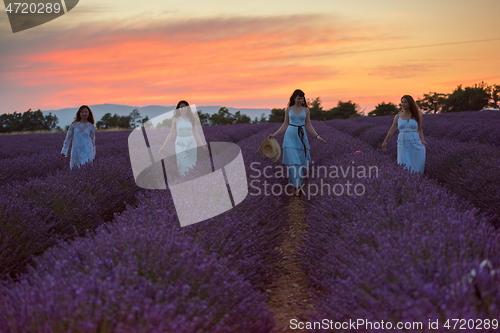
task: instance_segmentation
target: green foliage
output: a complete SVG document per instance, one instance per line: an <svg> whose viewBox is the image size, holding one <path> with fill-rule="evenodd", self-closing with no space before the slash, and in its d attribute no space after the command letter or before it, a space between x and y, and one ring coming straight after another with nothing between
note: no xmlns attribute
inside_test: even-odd
<svg viewBox="0 0 500 333"><path fill-rule="evenodd" d="M35 131L52 131L56 130L57 126L58 118L50 113L46 116L39 110L32 112L30 108L27 112L19 113L15 112L11 114L0 114L0 133L16 132Z"/></svg>
<svg viewBox="0 0 500 333"><path fill-rule="evenodd" d="M273 108L271 111L268 122L276 123L280 123L284 121L285 113L285 109L283 108L284 109Z"/></svg>
<svg viewBox="0 0 500 333"><path fill-rule="evenodd" d="M500 85L487 85L484 81L471 87L462 88L461 84L450 94L445 94L433 92L424 95L423 98L416 100L417 104L424 113L437 113L452 112L473 111L477 111L486 107L498 108L500 99Z"/></svg>
<svg viewBox="0 0 500 333"><path fill-rule="evenodd" d="M337 106L325 112L325 120L336 119L345 119L362 116L359 112L359 106L355 103L350 100L347 102L338 101Z"/></svg>
<svg viewBox="0 0 500 333"><path fill-rule="evenodd" d="M145 128L149 129L153 128L153 125L150 123L148 123L149 119L149 117L147 116L140 120L140 121Z"/></svg>
<svg viewBox="0 0 500 333"><path fill-rule="evenodd" d="M158 129L161 129L166 128L170 129L172 126L173 118L169 118L165 119L155 127Z"/></svg>
<svg viewBox="0 0 500 333"><path fill-rule="evenodd" d="M218 112L218 113L210 115L202 112L198 110L198 116L200 120L200 124L203 126L218 125L247 124L253 123L250 117L238 111L234 114L230 113L226 107L221 107ZM256 121L259 122L259 121L256 117ZM264 116L264 122L266 121Z"/></svg>
<svg viewBox="0 0 500 333"><path fill-rule="evenodd" d="M382 102L377 105L374 110L368 113L368 116L377 116L394 115L398 113L399 113L399 111L398 107L394 104L390 102L388 103Z"/></svg>
<svg viewBox="0 0 500 333"><path fill-rule="evenodd" d="M197 111L198 117L200 121L201 126L208 126L210 123L210 115L205 113L202 113L201 110L199 110Z"/></svg>
<svg viewBox="0 0 500 333"><path fill-rule="evenodd" d="M101 120L96 123L96 127L102 129L117 128L115 127L128 129L132 128L131 125L131 116L120 116L117 114L111 115L111 113L106 113L101 119Z"/></svg>
<svg viewBox="0 0 500 333"><path fill-rule="evenodd" d="M135 109L130 113L129 118L130 116L130 127L134 128L141 124L142 123L140 120L142 117L137 109Z"/></svg>
<svg viewBox="0 0 500 333"><path fill-rule="evenodd" d="M473 111L477 111L489 105L491 89L491 86L486 85L483 81L479 84L475 84L474 87L466 87L464 90L460 84L451 94L449 94L445 104L441 112L452 112Z"/></svg>
<svg viewBox="0 0 500 333"><path fill-rule="evenodd" d="M490 88L491 98L488 107L495 108L499 108L500 106L500 85L491 85Z"/></svg>
<svg viewBox="0 0 500 333"><path fill-rule="evenodd" d="M229 110L225 107L221 107L217 113L210 116L210 121L212 125L230 125L234 123L235 121L235 116L229 112Z"/></svg>
<svg viewBox="0 0 500 333"><path fill-rule="evenodd" d="M326 117L325 112L322 107L320 97L317 97L316 99L308 101L308 104L310 112L310 119L313 120L318 120L322 121L326 120Z"/></svg>
<svg viewBox="0 0 500 333"><path fill-rule="evenodd" d="M428 94L424 94L423 98L415 100L421 111L425 113L441 113L446 104L447 99L447 95L445 94L435 92L431 92Z"/></svg>
<svg viewBox="0 0 500 333"><path fill-rule="evenodd" d="M251 118L246 115L240 113L242 112L238 111L237 111L234 117L235 120L234 121L235 124L250 124L251 120Z"/></svg>
<svg viewBox="0 0 500 333"><path fill-rule="evenodd" d="M254 119L251 123L254 124L267 122L267 117L266 119L265 113L262 113L260 119L256 117Z"/></svg>

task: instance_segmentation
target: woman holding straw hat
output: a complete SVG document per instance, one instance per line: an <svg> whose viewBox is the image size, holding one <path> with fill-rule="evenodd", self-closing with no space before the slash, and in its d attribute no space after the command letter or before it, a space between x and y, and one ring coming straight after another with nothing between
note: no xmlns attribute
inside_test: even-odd
<svg viewBox="0 0 500 333"><path fill-rule="evenodd" d="M311 161L310 152L310 148L307 136L304 130L304 127L323 143L327 143L327 141L320 137L312 126L310 118L310 111L307 106L304 92L300 90L295 90L291 96L289 101L288 106L285 110L285 117L284 122L279 129L267 138L271 139L286 130L283 145L283 156L282 163L288 166L289 183L293 185L296 197L300 195L300 191L302 186L302 178L304 178L304 170Z"/></svg>

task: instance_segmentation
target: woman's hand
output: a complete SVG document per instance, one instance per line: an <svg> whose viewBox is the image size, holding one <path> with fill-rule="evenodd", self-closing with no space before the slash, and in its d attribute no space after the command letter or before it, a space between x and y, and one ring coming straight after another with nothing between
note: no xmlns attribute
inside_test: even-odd
<svg viewBox="0 0 500 333"><path fill-rule="evenodd" d="M273 133L274 134L269 135L268 139L271 139L275 137L277 135Z"/></svg>
<svg viewBox="0 0 500 333"><path fill-rule="evenodd" d="M328 142L319 136L317 136L317 139L326 144Z"/></svg>
<svg viewBox="0 0 500 333"><path fill-rule="evenodd" d="M382 148L383 151L386 151L386 143L387 145L386 141L384 141L381 148Z"/></svg>
<svg viewBox="0 0 500 333"><path fill-rule="evenodd" d="M427 142L424 140L422 140L422 144L426 147L427 147Z"/></svg>
<svg viewBox="0 0 500 333"><path fill-rule="evenodd" d="M66 154L62 153L61 152L61 156L66 157Z"/></svg>

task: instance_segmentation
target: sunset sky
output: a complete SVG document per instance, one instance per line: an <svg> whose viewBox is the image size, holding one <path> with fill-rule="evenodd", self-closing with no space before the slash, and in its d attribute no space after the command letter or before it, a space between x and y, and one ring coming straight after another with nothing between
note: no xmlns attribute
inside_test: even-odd
<svg viewBox="0 0 500 333"><path fill-rule="evenodd" d="M211 1L196 0L186 1L81 0L73 10L53 21L25 31L12 33L4 6L0 14L0 113L20 112L29 109L47 110L107 103L137 106L156 105L173 105L183 98L196 105L217 105L239 108L283 108L294 89L302 89L308 98L320 97L324 108L332 108L339 100L356 102L366 114L381 102L399 103L401 95L409 94L417 98L431 91L450 93L461 83L465 86L484 81L489 84L500 84L500 0L494 0L341 0L310 0L306 1L256 0L249 2L221 0Z"/></svg>

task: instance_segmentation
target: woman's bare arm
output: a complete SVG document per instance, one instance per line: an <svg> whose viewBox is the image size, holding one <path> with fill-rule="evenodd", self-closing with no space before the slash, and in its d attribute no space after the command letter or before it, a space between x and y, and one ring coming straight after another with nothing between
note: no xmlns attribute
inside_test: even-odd
<svg viewBox="0 0 500 333"><path fill-rule="evenodd" d="M420 137L421 142L426 146L427 146L427 144L425 140L424 139L422 126L421 121L418 125L418 129L417 131Z"/></svg>
<svg viewBox="0 0 500 333"><path fill-rule="evenodd" d="M393 123L391 127L386 136L382 145L382 148L385 152L386 148L387 142L392 136L396 130L398 126L399 113L394 118Z"/></svg>
<svg viewBox="0 0 500 333"><path fill-rule="evenodd" d="M307 130L313 134L313 136L317 138L324 143L328 143L324 139L320 137L318 133L317 133L312 125L310 118L310 110L308 109L306 109L306 117L305 126Z"/></svg>
<svg viewBox="0 0 500 333"><path fill-rule="evenodd" d="M285 110L285 118L283 123L281 127L274 133L270 135L269 134L269 139L272 138L277 135L283 132L288 128L289 124L289 117L288 112L289 114L289 110L288 106Z"/></svg>
<svg viewBox="0 0 500 333"><path fill-rule="evenodd" d="M176 127L176 123L178 119L179 118L173 118L171 129L165 141L160 149L160 152L162 152L165 148L168 143L175 137L177 136Z"/></svg>

